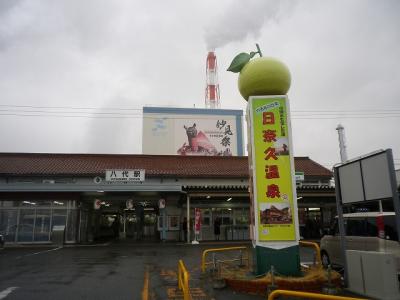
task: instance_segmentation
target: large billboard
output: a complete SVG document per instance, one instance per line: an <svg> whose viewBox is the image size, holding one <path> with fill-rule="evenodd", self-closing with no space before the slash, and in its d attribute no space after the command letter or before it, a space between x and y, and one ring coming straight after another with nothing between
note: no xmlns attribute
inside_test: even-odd
<svg viewBox="0 0 400 300"><path fill-rule="evenodd" d="M390 158L387 150L385 151L378 151L366 156L345 163L339 166L335 167L340 186L340 192L342 203L355 203L359 202L389 199L393 198L393 188L391 184L391 173L395 174L394 171L390 170L389 164Z"/></svg>
<svg viewBox="0 0 400 300"><path fill-rule="evenodd" d="M250 97L248 110L250 123L251 150L252 188L254 203L253 202L255 228L253 237L256 243L287 241L296 242L298 238L297 219L297 204L294 175L294 163L290 135L291 131L288 115L288 102L286 96L260 96L258 97Z"/></svg>
<svg viewBox="0 0 400 300"><path fill-rule="evenodd" d="M205 109L170 108L160 107L143 107L143 141L142 145L143 154L178 155L232 156L239 156L244 155L243 143L242 120L243 111L239 110Z"/></svg>

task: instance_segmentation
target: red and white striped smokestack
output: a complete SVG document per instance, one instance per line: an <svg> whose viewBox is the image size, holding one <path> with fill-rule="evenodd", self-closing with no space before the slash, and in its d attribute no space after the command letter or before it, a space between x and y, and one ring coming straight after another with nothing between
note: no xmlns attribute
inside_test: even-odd
<svg viewBox="0 0 400 300"><path fill-rule="evenodd" d="M207 56L206 65L206 83L205 100L205 104L206 108L220 108L220 101L219 88L217 72L217 61L215 53L212 51L210 51Z"/></svg>

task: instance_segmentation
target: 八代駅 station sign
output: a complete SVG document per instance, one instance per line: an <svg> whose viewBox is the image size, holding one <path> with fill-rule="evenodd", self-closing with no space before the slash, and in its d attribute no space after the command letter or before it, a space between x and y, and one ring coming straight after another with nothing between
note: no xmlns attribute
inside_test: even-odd
<svg viewBox="0 0 400 300"><path fill-rule="evenodd" d="M107 182L143 182L145 179L145 170L141 169L135 169L133 170L106 170L106 176L105 178Z"/></svg>

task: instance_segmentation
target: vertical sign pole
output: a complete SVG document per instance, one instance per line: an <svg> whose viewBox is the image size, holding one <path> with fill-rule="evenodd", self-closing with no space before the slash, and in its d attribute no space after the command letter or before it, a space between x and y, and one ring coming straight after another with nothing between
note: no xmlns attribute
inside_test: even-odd
<svg viewBox="0 0 400 300"><path fill-rule="evenodd" d="M334 170L335 189L336 199L336 204L338 217L338 221L340 237L340 249L344 264L344 282L346 288L348 285L348 270L347 266L346 249L345 230L343 214L342 200L341 196L340 187L340 177L338 167L335 167Z"/></svg>
<svg viewBox="0 0 400 300"><path fill-rule="evenodd" d="M392 192L392 196L394 205L396 220L397 232L400 233L400 205L399 200L400 202L399 195L397 189L397 184L395 170L392 149L387 149L386 151L387 155L388 167L391 184ZM398 234L398 238L400 242L400 234Z"/></svg>
<svg viewBox="0 0 400 300"><path fill-rule="evenodd" d="M126 217L126 212L124 209L124 214L123 218L124 222L123 231L124 238L126 238L126 223L127 215Z"/></svg>
<svg viewBox="0 0 400 300"><path fill-rule="evenodd" d="M250 199L250 209L249 207L250 219L249 232L252 243L253 248L252 249L252 270L256 271L257 267L256 240L255 209L254 210L255 201L254 197L253 180L254 180L253 175L253 149L252 145L254 141L253 140L252 135L251 122L252 118L250 114L251 108L250 102L247 103L246 113L247 135L247 148L248 156L249 178L249 187L248 187Z"/></svg>
<svg viewBox="0 0 400 300"><path fill-rule="evenodd" d="M166 239L166 228L167 224L166 215L166 209L164 208L161 209L162 213L162 218L163 222L162 227L162 240L165 241Z"/></svg>
<svg viewBox="0 0 400 300"><path fill-rule="evenodd" d="M187 228L187 243L190 244L190 233L191 235L190 230L190 197L191 196L187 195L187 214L186 212L187 218L186 226Z"/></svg>
<svg viewBox="0 0 400 300"><path fill-rule="evenodd" d="M165 209L164 207L160 207L161 223L161 239L164 243L165 239L165 226L167 223L165 219Z"/></svg>

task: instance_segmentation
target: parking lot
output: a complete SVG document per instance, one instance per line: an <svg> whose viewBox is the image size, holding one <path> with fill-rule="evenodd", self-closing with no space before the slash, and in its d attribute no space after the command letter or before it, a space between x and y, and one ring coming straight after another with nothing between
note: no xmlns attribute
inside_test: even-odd
<svg viewBox="0 0 400 300"><path fill-rule="evenodd" d="M139 244L114 242L90 246L78 246L58 248L34 247L8 248L0 251L0 299L129 299L142 299L143 293L148 293L148 299L174 299L180 295L176 291L177 284L176 275L178 259L183 259L192 279L190 284L199 299L265 299L265 297L237 294L228 289L216 290L204 281L199 280L201 256L204 249L227 246L238 245L237 243L225 244L221 243L193 245L179 244L165 244L155 243ZM312 261L312 255L308 252L302 252L303 259Z"/></svg>

